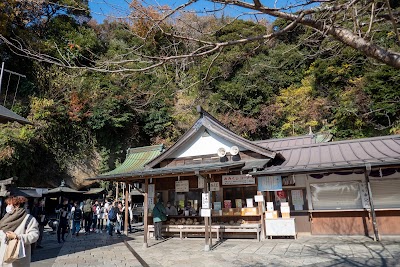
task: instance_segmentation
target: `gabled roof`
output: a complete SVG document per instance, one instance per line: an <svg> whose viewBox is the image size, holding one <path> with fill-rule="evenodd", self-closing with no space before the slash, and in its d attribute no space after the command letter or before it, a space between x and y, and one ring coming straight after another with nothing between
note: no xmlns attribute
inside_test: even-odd
<svg viewBox="0 0 400 267"><path fill-rule="evenodd" d="M45 194L63 193L61 192L66 193L85 193L82 191L75 190L66 186L59 186L59 187L48 190L49 191Z"/></svg>
<svg viewBox="0 0 400 267"><path fill-rule="evenodd" d="M251 172L252 175L273 175L299 173L322 172L333 170L357 169L364 169L367 163L373 167L396 166L400 166L400 135L387 136L323 143L281 149L280 151L285 159L280 165L271 166L262 171L256 172Z"/></svg>
<svg viewBox="0 0 400 267"><path fill-rule="evenodd" d="M271 139L255 141L252 143L255 143L263 147L264 147L275 150L275 151L281 149L285 148L294 147L313 144L320 143L328 142L332 140L332 135L328 133L324 133L312 134L311 132L311 134L299 136L295 136L283 138L275 139Z"/></svg>
<svg viewBox="0 0 400 267"><path fill-rule="evenodd" d="M276 152L268 148L263 147L244 138L237 135L231 131L222 124L216 119L208 113L198 106L197 109L200 114L200 118L196 122L186 133L181 136L175 144L168 149L162 154L148 163L146 167L150 168L154 167L162 161L167 159L183 145L200 130L202 126L209 131L214 133L231 142L249 150L268 157L271 158L275 158Z"/></svg>
<svg viewBox="0 0 400 267"><path fill-rule="evenodd" d="M124 162L119 166L113 170L103 174L100 176L109 176L122 174L144 169L144 167L147 163L155 158L162 153L164 149L164 145L155 145L151 146L148 146L128 149L126 158Z"/></svg>
<svg viewBox="0 0 400 267"><path fill-rule="evenodd" d="M0 123L4 123L16 121L22 124L32 124L31 122L19 115L15 113L1 105L0 106Z"/></svg>
<svg viewBox="0 0 400 267"><path fill-rule="evenodd" d="M222 171L229 172L230 169L239 169L245 165L245 161L236 161L232 162L221 162L207 163L186 165L174 166L160 168L148 169L143 169L137 170L127 173L123 173L115 175L101 175L97 177L93 178L89 178L88 180L118 180L118 178L127 180L127 177L132 180L145 177L173 177L181 175L196 175L196 173L201 174L212 172L218 172Z"/></svg>

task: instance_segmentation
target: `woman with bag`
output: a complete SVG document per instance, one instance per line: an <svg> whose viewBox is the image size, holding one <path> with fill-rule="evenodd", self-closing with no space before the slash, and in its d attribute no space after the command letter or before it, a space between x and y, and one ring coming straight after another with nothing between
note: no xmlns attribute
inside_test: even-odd
<svg viewBox="0 0 400 267"><path fill-rule="evenodd" d="M19 266L24 267L29 267L31 260L31 245L37 241L39 237L39 229L37 220L32 216L28 214L24 208L24 204L28 200L24 197L19 196L15 197L10 197L6 199L6 214L0 221L0 266L17 267Z"/></svg>

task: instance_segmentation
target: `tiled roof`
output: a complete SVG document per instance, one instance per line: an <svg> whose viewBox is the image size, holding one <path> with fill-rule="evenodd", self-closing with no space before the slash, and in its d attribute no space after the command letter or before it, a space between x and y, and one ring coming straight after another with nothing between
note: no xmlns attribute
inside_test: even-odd
<svg viewBox="0 0 400 267"><path fill-rule="evenodd" d="M8 109L1 105L0 106L0 123L4 123L16 121L22 124L32 124L28 120L17 114Z"/></svg>
<svg viewBox="0 0 400 267"><path fill-rule="evenodd" d="M277 150L284 148L300 146L305 145L309 145L318 143L322 143L331 141L332 137L332 135L328 133L324 133L320 134L314 134L298 136L289 137L276 139L271 139L256 141L252 142L259 145L276 151Z"/></svg>
<svg viewBox="0 0 400 267"><path fill-rule="evenodd" d="M279 149L278 151L282 154L285 159L280 165L271 166L262 171L250 174L263 174L267 175L276 174L302 173L324 171L357 168L365 168L366 163L374 167L393 165L400 165L400 135L387 136L361 139L314 144L296 147Z"/></svg>
<svg viewBox="0 0 400 267"><path fill-rule="evenodd" d="M158 156L163 152L164 146L162 145L155 145L153 146L148 146L136 148L132 148L128 149L127 155L125 161L119 166L113 170L106 173L102 174L102 176L118 175L120 174L132 172L138 170L142 170L147 163L152 160Z"/></svg>

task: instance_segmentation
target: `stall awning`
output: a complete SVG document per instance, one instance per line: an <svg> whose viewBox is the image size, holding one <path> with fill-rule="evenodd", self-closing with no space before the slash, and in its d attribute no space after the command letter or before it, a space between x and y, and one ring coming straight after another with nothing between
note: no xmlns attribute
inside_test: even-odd
<svg viewBox="0 0 400 267"><path fill-rule="evenodd" d="M275 175L301 173L324 172L338 170L365 169L365 165L369 164L373 167L400 166L400 135L388 136L369 138L341 141L303 146L291 148L286 148L279 151L285 158L282 164L268 167L264 170L256 172L249 172L253 175Z"/></svg>
<svg viewBox="0 0 400 267"><path fill-rule="evenodd" d="M127 155L125 161L119 166L113 170L103 174L100 176L116 176L134 171L143 169L147 163L155 158L162 153L164 149L164 145L155 145L153 146L148 146L136 148L132 148L128 149Z"/></svg>
<svg viewBox="0 0 400 267"><path fill-rule="evenodd" d="M135 179L133 178L156 177L172 177L182 175L194 175L197 173L212 172L228 170L234 168L240 168L244 166L246 162L240 161L242 162L221 162L213 163L197 164L176 166L160 168L139 170L127 173L124 173L116 175L102 175L89 180L121 180L121 178L128 178Z"/></svg>

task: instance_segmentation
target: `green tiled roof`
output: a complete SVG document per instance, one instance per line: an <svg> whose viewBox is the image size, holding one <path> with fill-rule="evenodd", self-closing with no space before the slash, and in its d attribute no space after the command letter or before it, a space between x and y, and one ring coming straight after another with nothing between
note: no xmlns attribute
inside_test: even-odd
<svg viewBox="0 0 400 267"><path fill-rule="evenodd" d="M121 174L144 169L144 167L147 163L155 158L163 152L164 146L162 145L155 145L153 146L148 146L144 147L132 148L128 149L127 156L124 162L119 166L113 170L109 172L102 174L101 176L105 175L108 176L118 175Z"/></svg>

